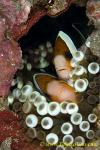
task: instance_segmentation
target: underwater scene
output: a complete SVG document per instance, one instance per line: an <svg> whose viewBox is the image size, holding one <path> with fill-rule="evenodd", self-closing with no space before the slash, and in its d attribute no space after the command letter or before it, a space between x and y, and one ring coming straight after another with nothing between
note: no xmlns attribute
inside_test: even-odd
<svg viewBox="0 0 100 150"><path fill-rule="evenodd" d="M0 0L0 150L100 150L100 0Z"/></svg>

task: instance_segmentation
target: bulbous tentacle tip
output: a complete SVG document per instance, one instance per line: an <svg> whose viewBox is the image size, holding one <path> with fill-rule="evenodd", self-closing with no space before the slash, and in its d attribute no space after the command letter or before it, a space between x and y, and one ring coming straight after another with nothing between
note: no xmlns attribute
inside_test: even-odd
<svg viewBox="0 0 100 150"><path fill-rule="evenodd" d="M51 75L43 73L37 73L39 74L35 74L33 77L33 80L36 87L41 93L46 95L51 101L55 101L60 102L66 101L75 102L76 104L77 98L76 94L77 95L74 88L70 86L65 82L63 80L59 80L55 77Z"/></svg>

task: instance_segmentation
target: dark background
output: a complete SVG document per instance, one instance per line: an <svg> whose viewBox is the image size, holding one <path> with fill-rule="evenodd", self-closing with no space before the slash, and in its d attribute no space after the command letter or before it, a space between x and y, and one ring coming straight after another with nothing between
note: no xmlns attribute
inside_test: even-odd
<svg viewBox="0 0 100 150"><path fill-rule="evenodd" d="M40 44L49 40L50 41L54 44L56 38L59 31L61 30L68 34L74 42L77 48L81 46L84 42L84 37L83 39L81 35L71 26L74 24L76 28L80 30L80 31L84 36L86 39L91 32L91 26L90 28L87 24L88 22L88 18L86 16L86 11L84 7L83 8L81 7L71 6L66 12L57 17L54 17L52 18L48 16L43 17L43 18L30 29L28 34L20 39L19 42L21 47L23 51L24 54L26 49L29 47L36 47Z"/></svg>

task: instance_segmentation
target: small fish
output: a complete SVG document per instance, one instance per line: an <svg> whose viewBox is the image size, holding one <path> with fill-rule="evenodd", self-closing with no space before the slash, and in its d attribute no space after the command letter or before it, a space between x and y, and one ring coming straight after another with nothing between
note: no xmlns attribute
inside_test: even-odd
<svg viewBox="0 0 100 150"><path fill-rule="evenodd" d="M67 83L62 80L59 80L55 77L51 75L42 73L37 73L39 74L35 74L33 77L33 78L35 85L39 91L46 95L51 99L49 100L60 102L65 101L76 102L77 100L77 96L76 96L77 94L75 93L75 89L67 84Z"/></svg>
<svg viewBox="0 0 100 150"><path fill-rule="evenodd" d="M66 80L69 78L69 75L72 70L71 64L70 63L70 59L65 55L68 53L69 53L73 56L71 57L74 57L75 53L77 50L74 44L68 35L61 31L60 31L56 40L54 50L54 58L53 62L54 60L54 65L57 73L60 78Z"/></svg>

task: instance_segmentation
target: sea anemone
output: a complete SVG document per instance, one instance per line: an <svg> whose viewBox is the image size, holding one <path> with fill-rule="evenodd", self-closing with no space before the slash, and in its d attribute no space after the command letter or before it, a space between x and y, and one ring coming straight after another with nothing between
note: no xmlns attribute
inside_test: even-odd
<svg viewBox="0 0 100 150"><path fill-rule="evenodd" d="M74 140L73 136L71 135L65 135L63 138L63 142L65 145L69 145L69 146L73 144Z"/></svg>
<svg viewBox="0 0 100 150"><path fill-rule="evenodd" d="M80 125L79 126L80 130L83 132L85 132L89 130L90 129L90 125L88 121L82 121Z"/></svg>
<svg viewBox="0 0 100 150"><path fill-rule="evenodd" d="M71 134L73 130L73 126L68 122L64 122L66 123L62 124L61 128L61 132L64 134Z"/></svg>
<svg viewBox="0 0 100 150"><path fill-rule="evenodd" d="M82 115L79 113L73 113L71 116L71 120L72 124L77 125L79 125L82 121Z"/></svg>
<svg viewBox="0 0 100 150"><path fill-rule="evenodd" d="M58 136L57 135L53 133L49 133L46 137L46 140L48 144L53 145L58 143Z"/></svg>
<svg viewBox="0 0 100 150"><path fill-rule="evenodd" d="M87 83L86 80L82 79L77 79L75 82L74 86L77 92L82 92L86 91L87 87Z"/></svg>
<svg viewBox="0 0 100 150"><path fill-rule="evenodd" d="M68 78L59 79L55 76L44 73L40 73L34 74L30 68L31 67L22 68L27 72L29 72L31 80L22 80L20 76L24 76L21 74L13 80L11 92L7 98L7 103L10 109L16 112L20 117L20 122L25 131L25 133L30 141L33 142L35 138L35 140L43 141L52 146L58 150L60 149L63 150L67 149L66 145L69 144L72 148L72 144L75 143L77 148L78 143L84 145L84 144L92 141L97 133L96 127L99 123L98 114L99 106L94 112L93 109L98 104L99 100L99 91L96 90L99 85L98 81L99 77L99 64L95 61L89 63L87 57L86 59L86 54L80 51L78 52L71 51L72 57L69 61L68 65L70 65L71 70L69 70L69 74ZM62 42L66 36L60 32L61 40L58 35L59 40L58 41L60 45ZM91 66L92 64L96 64L95 69L95 74L90 70L92 69L94 70ZM70 80L73 80L73 85L72 87L68 84ZM65 144L63 145L59 146L55 145L61 142ZM66 50L70 51L70 43ZM66 43L70 39L67 37ZM64 55L64 61L66 61L66 57ZM62 51L60 51L62 56L63 57ZM58 56L57 53L54 55ZM57 42L56 40L56 44L58 44ZM29 63L28 64L30 67ZM65 48L66 49L66 45Z"/></svg>
<svg viewBox="0 0 100 150"><path fill-rule="evenodd" d="M86 133L86 137L89 139L93 139L95 135L95 132L92 130L88 130Z"/></svg>
<svg viewBox="0 0 100 150"><path fill-rule="evenodd" d="M85 142L85 141L84 137L80 136L76 136L78 137L75 137L75 142L76 146L80 146L78 145L84 146Z"/></svg>
<svg viewBox="0 0 100 150"><path fill-rule="evenodd" d="M42 129L43 128L47 130L51 128L52 128L53 124L53 119L49 117L44 117L41 122Z"/></svg>
<svg viewBox="0 0 100 150"><path fill-rule="evenodd" d="M33 114L29 114L26 118L26 120L25 121L27 126L31 128L36 127L38 123L38 119L36 115Z"/></svg>
<svg viewBox="0 0 100 150"><path fill-rule="evenodd" d="M100 70L100 67L98 63L94 62L93 62L88 65L88 69L89 73L93 74L97 74Z"/></svg>

